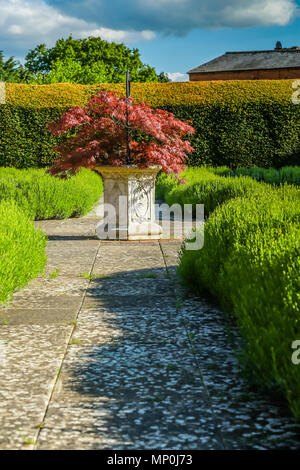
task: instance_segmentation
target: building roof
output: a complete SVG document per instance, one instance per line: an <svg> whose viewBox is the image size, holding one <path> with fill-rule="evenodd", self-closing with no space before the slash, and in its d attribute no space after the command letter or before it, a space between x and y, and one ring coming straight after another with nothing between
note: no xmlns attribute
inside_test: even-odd
<svg viewBox="0 0 300 470"><path fill-rule="evenodd" d="M239 52L227 52L223 55L216 58L187 72L188 74L230 71L240 71L264 69L270 69L291 68L300 67L300 48L296 47L283 49L281 48L272 50Z"/></svg>

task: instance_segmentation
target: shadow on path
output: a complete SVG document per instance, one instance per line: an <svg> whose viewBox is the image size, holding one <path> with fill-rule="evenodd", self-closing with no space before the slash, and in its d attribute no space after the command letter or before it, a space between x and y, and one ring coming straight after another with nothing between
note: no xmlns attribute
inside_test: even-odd
<svg viewBox="0 0 300 470"><path fill-rule="evenodd" d="M72 343L68 348L59 382L50 405L39 441L39 448L56 448L89 449L255 449L299 448L299 428L280 406L275 405L251 389L242 378L235 352L240 346L239 334L223 313L206 302L184 291L173 273L159 268L137 269L99 276L95 270L84 300Z"/></svg>

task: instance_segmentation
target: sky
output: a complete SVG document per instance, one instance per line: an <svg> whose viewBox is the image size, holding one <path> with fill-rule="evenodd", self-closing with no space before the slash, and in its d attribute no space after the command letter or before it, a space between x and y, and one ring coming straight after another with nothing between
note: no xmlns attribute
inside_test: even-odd
<svg viewBox="0 0 300 470"><path fill-rule="evenodd" d="M50 47L54 45L57 39L67 38L71 33L74 39L97 35L108 41L123 42L126 46L139 49L142 62L154 67L158 73L166 72L171 80L178 81L188 80L187 71L228 51L257 50L273 49L277 40L282 42L283 47L300 46L300 0L109 0L0 0L0 47L6 58L14 56L22 62L28 51L43 43Z"/></svg>

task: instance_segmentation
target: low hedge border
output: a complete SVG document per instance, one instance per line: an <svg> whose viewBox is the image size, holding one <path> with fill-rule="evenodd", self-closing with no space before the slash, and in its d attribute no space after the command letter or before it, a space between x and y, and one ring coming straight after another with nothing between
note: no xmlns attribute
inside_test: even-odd
<svg viewBox="0 0 300 470"><path fill-rule="evenodd" d="M295 185L300 186L300 166L286 166L278 170L271 168L267 169L258 167L244 168L239 168L234 171L234 175L239 176L248 176L258 181L262 181L266 182L270 184L281 185L279 184L287 183Z"/></svg>
<svg viewBox="0 0 300 470"><path fill-rule="evenodd" d="M256 181L249 177L224 177L214 173L215 169L199 168L187 168L180 176L187 181L181 185L173 175L166 175L161 173L158 177L156 187L156 194L159 199L164 199L170 206L175 203L179 203L182 207L186 204L192 204L195 209L195 204L204 204L204 209L205 217L208 217L218 206L231 199L239 197L247 197L253 199L260 198L262 194L267 194L271 199L274 194L282 194L283 197L298 200L300 199L300 193L299 189L291 185L286 184L276 188L266 183ZM226 169L220 168L220 174L227 174Z"/></svg>
<svg viewBox="0 0 300 470"><path fill-rule="evenodd" d="M23 287L31 280L44 270L47 258L45 250L47 241L46 236L39 230L35 228L33 222L14 200L0 201L0 304L8 301L15 290Z"/></svg>
<svg viewBox="0 0 300 470"><path fill-rule="evenodd" d="M103 185L101 177L97 173L83 168L77 175L67 179L60 179L49 175L42 169L19 170L14 168L0 168L0 200L15 200L31 219L51 219L55 218L60 219L71 217L77 217L87 214L100 197L103 190Z"/></svg>
<svg viewBox="0 0 300 470"><path fill-rule="evenodd" d="M84 168L74 177L62 180L49 175L42 169L19 170L15 168L0 168L0 304L9 301L14 291L23 287L43 270L47 260L45 251L47 238L42 232L34 227L33 220L57 218L59 219L83 215L90 211L98 199L103 190L102 180L98 174Z"/></svg>
<svg viewBox="0 0 300 470"><path fill-rule="evenodd" d="M179 273L184 281L199 293L208 293L218 300L222 308L233 315L245 340L246 345L241 358L244 370L258 386L285 398L293 414L300 420L300 368L292 363L292 343L300 337L300 189L287 184L278 188L243 177L220 177L205 169L190 170L185 171L187 183L180 187L171 176L160 176L158 190L173 202L188 203L202 203L209 204L209 216L205 224L204 248L195 251L186 249L187 242L183 245L180 257Z"/></svg>

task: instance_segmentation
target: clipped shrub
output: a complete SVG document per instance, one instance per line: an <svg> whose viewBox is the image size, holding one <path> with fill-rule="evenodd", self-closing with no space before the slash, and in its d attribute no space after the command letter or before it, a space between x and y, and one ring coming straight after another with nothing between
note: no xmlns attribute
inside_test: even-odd
<svg viewBox="0 0 300 470"><path fill-rule="evenodd" d="M0 304L8 300L14 291L25 286L27 282L34 278L43 270L46 263L46 236L39 230L35 228L33 223L20 207L12 200L0 201Z"/></svg>
<svg viewBox="0 0 300 470"><path fill-rule="evenodd" d="M151 106L167 110L183 121L191 120L196 131L189 139L195 151L191 155L188 161L190 165L226 165L230 168L255 165L267 168L271 167L278 168L288 165L296 165L300 160L300 107L292 104L292 80L263 80L259 81L243 81L167 83L132 83L132 95L136 101L144 101ZM125 84L106 84L90 85L68 84L38 85L6 84L7 103L0 106L0 165L22 168L49 166L57 156L51 149L64 141L64 137L54 137L46 130L46 123L59 117L63 111L73 106L84 106L90 97L101 91L108 90L116 91L121 95L125 96Z"/></svg>
<svg viewBox="0 0 300 470"><path fill-rule="evenodd" d="M165 200L167 195L173 188L177 186L178 182L178 180L176 179L174 174L168 174L161 172L157 176L156 180L155 191L155 195L156 199Z"/></svg>
<svg viewBox="0 0 300 470"><path fill-rule="evenodd" d="M221 176L233 176L233 172L230 168L226 166L222 166L214 167L205 166L206 169L216 175Z"/></svg>
<svg viewBox="0 0 300 470"><path fill-rule="evenodd" d="M300 335L300 189L287 183L277 186L258 182L248 177L218 176L229 172L206 168L188 168L181 175L187 182L180 185L172 175L159 175L157 186L160 193L170 205L176 202L182 204L205 204L205 213L209 216L205 224L204 247L200 250L187 250L185 243L182 248L179 272L186 283L200 294L207 293L217 299L224 310L233 314L242 333L246 344L242 357L242 364L252 379L264 389L278 393L288 401L291 410L300 420L300 370L290 361L293 352L291 345Z"/></svg>
<svg viewBox="0 0 300 470"><path fill-rule="evenodd" d="M186 184L181 184L171 175L166 176L162 175L158 176L157 187L158 193L162 196L169 205L179 203L182 207L186 204L191 204L195 207L198 204L204 204L205 216L208 216L216 207L230 199L243 196L251 198L258 197L263 193L272 193L274 191L270 185L259 183L248 177L241 177L235 178L218 176L210 169L204 167L202 168L189 168L181 173L180 177L186 180ZM223 174L227 172L222 169Z"/></svg>
<svg viewBox="0 0 300 470"><path fill-rule="evenodd" d="M261 197L249 199L244 197L231 200L217 208L206 221L204 247L198 251L187 250L183 247L179 272L185 281L201 292L208 292L218 299L224 310L232 312L246 341L243 360L248 372L262 388L279 392L285 397L296 417L300 418L300 369L291 362L292 342L300 338L300 221L299 190L286 186L271 193L262 191Z"/></svg>
<svg viewBox="0 0 300 470"><path fill-rule="evenodd" d="M84 215L91 210L93 205L99 198L103 190L102 180L98 174L87 169L83 169L74 177L62 180L45 173L45 170L41 169L20 170L13 168L0 168L0 200L14 200L27 214L31 218L36 220L41 219L64 218Z"/></svg>
<svg viewBox="0 0 300 470"><path fill-rule="evenodd" d="M11 166L19 169L37 167L46 167L50 165L57 156L52 150L53 146L60 142L61 138L54 138L46 128L46 123L51 120L56 118L61 114L61 110L48 108L42 110L33 108L16 107L7 105L0 105L0 166L6 167Z"/></svg>
<svg viewBox="0 0 300 470"><path fill-rule="evenodd" d="M267 169L254 166L249 168L242 167L235 170L234 173L237 176L242 176L240 175L248 176L259 181L263 181L268 183L277 185L282 184L286 182L295 185L300 185L300 166L289 166L283 167L279 170L272 168Z"/></svg>

